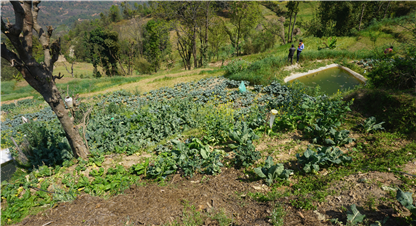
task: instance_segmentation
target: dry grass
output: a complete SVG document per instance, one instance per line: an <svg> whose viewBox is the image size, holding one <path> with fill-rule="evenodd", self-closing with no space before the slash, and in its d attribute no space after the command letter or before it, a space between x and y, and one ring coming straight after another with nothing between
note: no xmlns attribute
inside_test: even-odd
<svg viewBox="0 0 416 226"><path fill-rule="evenodd" d="M183 71L178 73L170 74L164 74L150 78L144 79L138 82L126 84L115 87L110 88L102 91L95 92L79 95L83 97L87 97L99 94L103 94L109 92L113 92L119 90L133 91L146 92L163 87L173 87L175 84L188 82L197 80L208 77L212 77L214 75L209 75L205 74L203 75L199 75L199 72L207 69L196 69L189 71ZM163 80L164 77L173 78L168 80Z"/></svg>

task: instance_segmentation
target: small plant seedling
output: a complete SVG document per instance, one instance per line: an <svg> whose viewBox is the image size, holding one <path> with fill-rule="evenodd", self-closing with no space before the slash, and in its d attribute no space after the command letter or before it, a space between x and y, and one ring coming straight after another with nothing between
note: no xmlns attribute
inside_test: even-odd
<svg viewBox="0 0 416 226"><path fill-rule="evenodd" d="M385 129L381 126L386 122L381 122L376 124L376 118L374 116L367 118L364 122L364 124L360 124L361 127L363 127L365 132L368 133L372 132L373 131L379 130L383 130Z"/></svg>

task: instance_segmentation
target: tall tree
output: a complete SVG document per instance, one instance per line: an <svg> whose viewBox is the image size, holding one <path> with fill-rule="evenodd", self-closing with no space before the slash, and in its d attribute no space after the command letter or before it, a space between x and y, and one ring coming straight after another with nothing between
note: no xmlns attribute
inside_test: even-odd
<svg viewBox="0 0 416 226"><path fill-rule="evenodd" d="M362 5L362 9L360 18L358 31L362 30L361 29L361 26L363 17L366 4L367 3L363 3Z"/></svg>
<svg viewBox="0 0 416 226"><path fill-rule="evenodd" d="M174 2L162 2L152 3L152 7L156 9L153 14L155 17L162 18L169 21L173 21L174 28L178 37L178 50L182 58L187 65L188 59L187 51L191 51L194 63L194 67L198 67L197 54L197 36L200 23L201 15L201 10L203 10L204 2L192 1L178 1ZM190 69L189 64L184 67ZM192 45L190 46L183 46L185 45Z"/></svg>
<svg viewBox="0 0 416 226"><path fill-rule="evenodd" d="M169 29L166 23L162 20L156 20L150 20L147 24L145 28L144 37L144 53L146 60L150 63L152 68L154 72L157 72L160 68L162 62L166 53L170 49L169 40Z"/></svg>
<svg viewBox="0 0 416 226"><path fill-rule="evenodd" d="M295 26L297 14L299 11L299 1L289 1L286 6L288 10L288 15L290 19L289 23L288 38L288 42L293 42L292 38L293 36L293 31ZM292 24L292 15L294 18L293 26ZM292 30L291 28L292 26Z"/></svg>
<svg viewBox="0 0 416 226"><path fill-rule="evenodd" d="M129 3L127 1L123 1L121 4L123 15L124 19L129 19L133 17L134 11L131 7Z"/></svg>
<svg viewBox="0 0 416 226"><path fill-rule="evenodd" d="M212 24L213 25L209 27L209 33L210 37L208 41L211 53L216 56L217 61L219 57L219 51L220 47L224 45L228 39L227 40L227 35L225 32L224 23L222 19L216 16L213 20Z"/></svg>
<svg viewBox="0 0 416 226"><path fill-rule="evenodd" d="M285 18L283 17L278 18L280 19L276 19L274 18L263 22L263 25L264 29L268 31L272 34L276 36L280 37L281 40L283 44L286 44L284 28L284 24Z"/></svg>
<svg viewBox="0 0 416 226"><path fill-rule="evenodd" d="M66 107L54 80L62 78L62 76L53 76L53 70L54 64L57 60L60 53L60 38L51 43L51 38L53 31L52 27L48 26L46 32L38 23L39 1L27 1L21 2L15 1L11 1L15 15L15 24L6 23L1 18L1 30L11 42L15 52L3 42L1 46L1 56L20 72L28 83L32 87L43 96L44 100L46 101L57 116L65 132L68 141L75 157L87 158L89 151L79 133L78 129L74 124L74 117L70 116L70 112ZM44 59L43 63L38 63L32 55L33 45L33 41L32 30L35 30L43 47Z"/></svg>
<svg viewBox="0 0 416 226"><path fill-rule="evenodd" d="M256 26L259 21L261 13L259 6L257 2L252 2L234 1L230 3L230 21L232 25L231 30L226 27L226 31L230 39L233 46L236 50L237 56L241 55L240 54L240 47L241 49L240 43L249 32Z"/></svg>
<svg viewBox="0 0 416 226"><path fill-rule="evenodd" d="M208 48L209 41L208 37L209 31L208 31L214 17L213 6L212 2L210 1L206 1L203 3L201 15L199 28L200 48L200 61L199 65L202 66L207 62Z"/></svg>
<svg viewBox="0 0 416 226"><path fill-rule="evenodd" d="M85 35L85 48L89 51L92 62L94 67L94 71L98 73L97 70L97 66L99 65L103 67L107 76L113 76L118 74L117 60L119 62L119 55L120 45L118 41L118 33L110 30L106 30L99 26L98 26L93 30Z"/></svg>
<svg viewBox="0 0 416 226"><path fill-rule="evenodd" d="M121 20L122 18L122 16L121 16L119 7L116 5L112 5L110 8L109 13L109 17L112 23L113 22L117 22Z"/></svg>

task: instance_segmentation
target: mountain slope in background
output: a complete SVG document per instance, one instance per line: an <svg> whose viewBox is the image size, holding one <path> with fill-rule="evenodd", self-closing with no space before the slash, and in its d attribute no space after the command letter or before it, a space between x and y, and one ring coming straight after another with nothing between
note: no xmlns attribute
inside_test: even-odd
<svg viewBox="0 0 416 226"><path fill-rule="evenodd" d="M55 34L63 31L67 31L70 26L76 21L83 21L81 20L100 18L100 12L106 13L110 9L111 5L116 5L120 6L121 2L119 1L44 1L39 4L40 9L38 21L41 26L44 27L48 25L52 25L56 29ZM13 8L10 2L5 2L1 1L1 14L3 19L7 22L7 17L13 24L14 20L14 15ZM128 4L132 5L135 4L131 2Z"/></svg>

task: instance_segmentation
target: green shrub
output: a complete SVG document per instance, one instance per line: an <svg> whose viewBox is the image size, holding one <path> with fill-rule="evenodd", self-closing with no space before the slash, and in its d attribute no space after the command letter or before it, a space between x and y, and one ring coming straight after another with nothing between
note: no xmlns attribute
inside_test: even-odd
<svg viewBox="0 0 416 226"><path fill-rule="evenodd" d="M373 116L379 120L385 122L383 125L387 131L395 131L407 134L416 134L416 103L413 95L401 92L381 90L379 89L364 89L364 88L356 91L345 98L348 99L355 99L352 109L360 113L365 117Z"/></svg>
<svg viewBox="0 0 416 226"><path fill-rule="evenodd" d="M35 121L30 123L24 124L22 128L22 132L27 135L27 139L29 143L29 148L31 153L28 157L32 165L36 167L43 165L51 166L52 165L58 165L62 164L66 160L71 160L73 156L71 148L68 142L64 132L60 124L57 120L46 122L41 122Z"/></svg>
<svg viewBox="0 0 416 226"><path fill-rule="evenodd" d="M144 74L150 74L154 71L151 69L153 69L152 65L147 60L143 58L136 59L134 69L138 71L139 73Z"/></svg>
<svg viewBox="0 0 416 226"><path fill-rule="evenodd" d="M416 67L415 63L416 57L416 46L411 48L407 48L404 57L392 56L394 57L387 57L380 61L381 62L376 62L373 68L367 76L371 79L370 80L371 84L378 88L379 87L402 90L412 88L416 90Z"/></svg>

